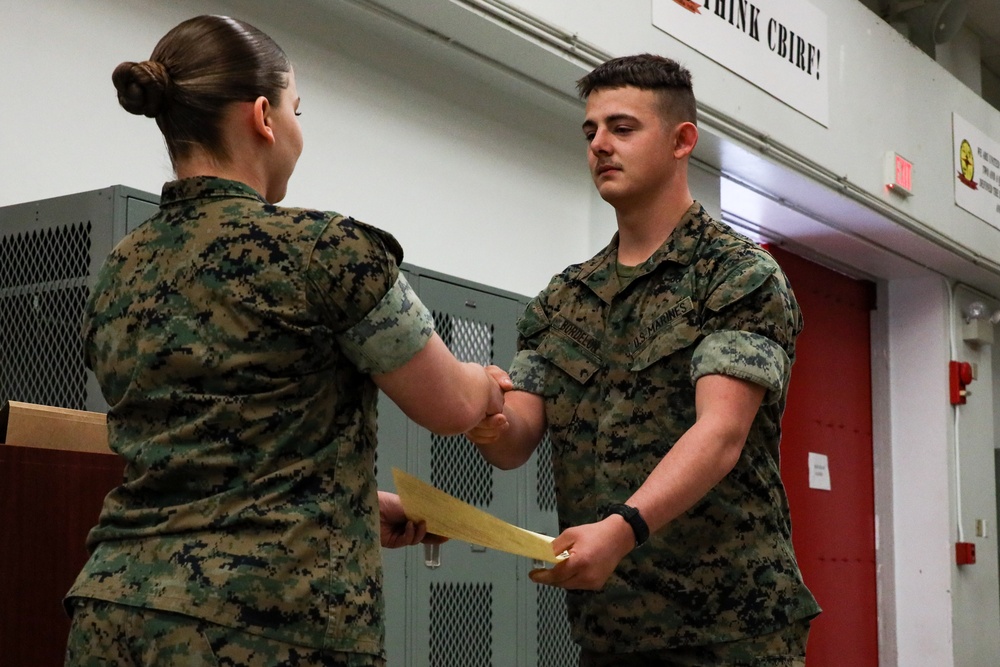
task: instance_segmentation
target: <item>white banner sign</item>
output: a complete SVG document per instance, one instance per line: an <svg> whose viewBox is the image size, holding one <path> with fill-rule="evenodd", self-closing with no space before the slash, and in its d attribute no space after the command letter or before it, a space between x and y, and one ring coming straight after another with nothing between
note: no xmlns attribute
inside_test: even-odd
<svg viewBox="0 0 1000 667"><path fill-rule="evenodd" d="M827 16L804 0L652 0L652 21L653 25L762 89L784 103L823 125L828 127L829 111L829 95L827 81Z"/></svg>
<svg viewBox="0 0 1000 667"><path fill-rule="evenodd" d="M1000 230L1000 143L993 140L953 112L953 139L954 169L952 175L954 182L955 204Z"/></svg>

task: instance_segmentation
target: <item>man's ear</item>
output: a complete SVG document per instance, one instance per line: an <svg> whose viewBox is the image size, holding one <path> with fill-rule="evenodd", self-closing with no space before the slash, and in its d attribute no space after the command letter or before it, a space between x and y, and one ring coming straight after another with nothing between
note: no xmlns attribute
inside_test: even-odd
<svg viewBox="0 0 1000 667"><path fill-rule="evenodd" d="M273 130L270 123L270 104L265 96L260 96L253 102L253 111L252 116L254 129L268 144L273 144L275 140Z"/></svg>
<svg viewBox="0 0 1000 667"><path fill-rule="evenodd" d="M675 128L674 157L678 159L688 156L693 150L698 140L698 129L692 122L682 122Z"/></svg>

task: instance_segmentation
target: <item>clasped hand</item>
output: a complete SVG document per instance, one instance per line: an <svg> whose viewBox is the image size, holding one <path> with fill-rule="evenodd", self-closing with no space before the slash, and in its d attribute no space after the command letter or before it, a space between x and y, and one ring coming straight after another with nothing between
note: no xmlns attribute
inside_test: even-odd
<svg viewBox="0 0 1000 667"><path fill-rule="evenodd" d="M601 521L569 528L557 537L552 544L554 553L569 552L569 557L552 567L532 570L529 575L533 582L562 588L585 590L601 590L621 561L634 547L634 536L630 526L616 515Z"/></svg>
<svg viewBox="0 0 1000 667"><path fill-rule="evenodd" d="M428 533L424 522L414 522L407 519L404 512L401 501L398 495L388 492L378 491L380 523L380 542L382 547L395 548L415 545L420 543L433 544L439 544L445 542L447 538Z"/></svg>
<svg viewBox="0 0 1000 667"><path fill-rule="evenodd" d="M508 374L502 369L495 365L487 365L484 369L485 374L492 382L490 395L485 413L488 418L493 415L502 415L504 406L504 394L513 389L513 384Z"/></svg>

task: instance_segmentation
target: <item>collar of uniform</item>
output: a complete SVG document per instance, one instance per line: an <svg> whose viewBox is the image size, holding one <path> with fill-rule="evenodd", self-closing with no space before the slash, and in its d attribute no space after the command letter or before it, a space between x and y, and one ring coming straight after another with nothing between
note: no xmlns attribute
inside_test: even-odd
<svg viewBox="0 0 1000 667"><path fill-rule="evenodd" d="M686 267L692 262L708 216L699 201L694 201L673 231L664 242L647 260L637 267L637 271L632 282L649 273L664 262L673 262ZM622 289L616 270L619 235L617 231L611 241L605 248L591 259L581 265L576 278L585 284L606 303L610 303L613 298Z"/></svg>
<svg viewBox="0 0 1000 667"><path fill-rule="evenodd" d="M164 206L197 199L214 198L243 198L256 200L266 204L262 196L249 186L240 182L216 177L204 176L199 176L190 178L166 182L162 188L160 206Z"/></svg>

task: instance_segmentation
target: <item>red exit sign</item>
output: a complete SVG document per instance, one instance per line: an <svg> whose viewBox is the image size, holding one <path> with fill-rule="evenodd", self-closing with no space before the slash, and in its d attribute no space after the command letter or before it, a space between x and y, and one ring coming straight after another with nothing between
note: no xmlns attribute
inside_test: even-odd
<svg viewBox="0 0 1000 667"><path fill-rule="evenodd" d="M901 156L890 151L886 157L886 177L887 189L900 195L905 196L909 196L913 194L912 182L913 170L913 164Z"/></svg>

